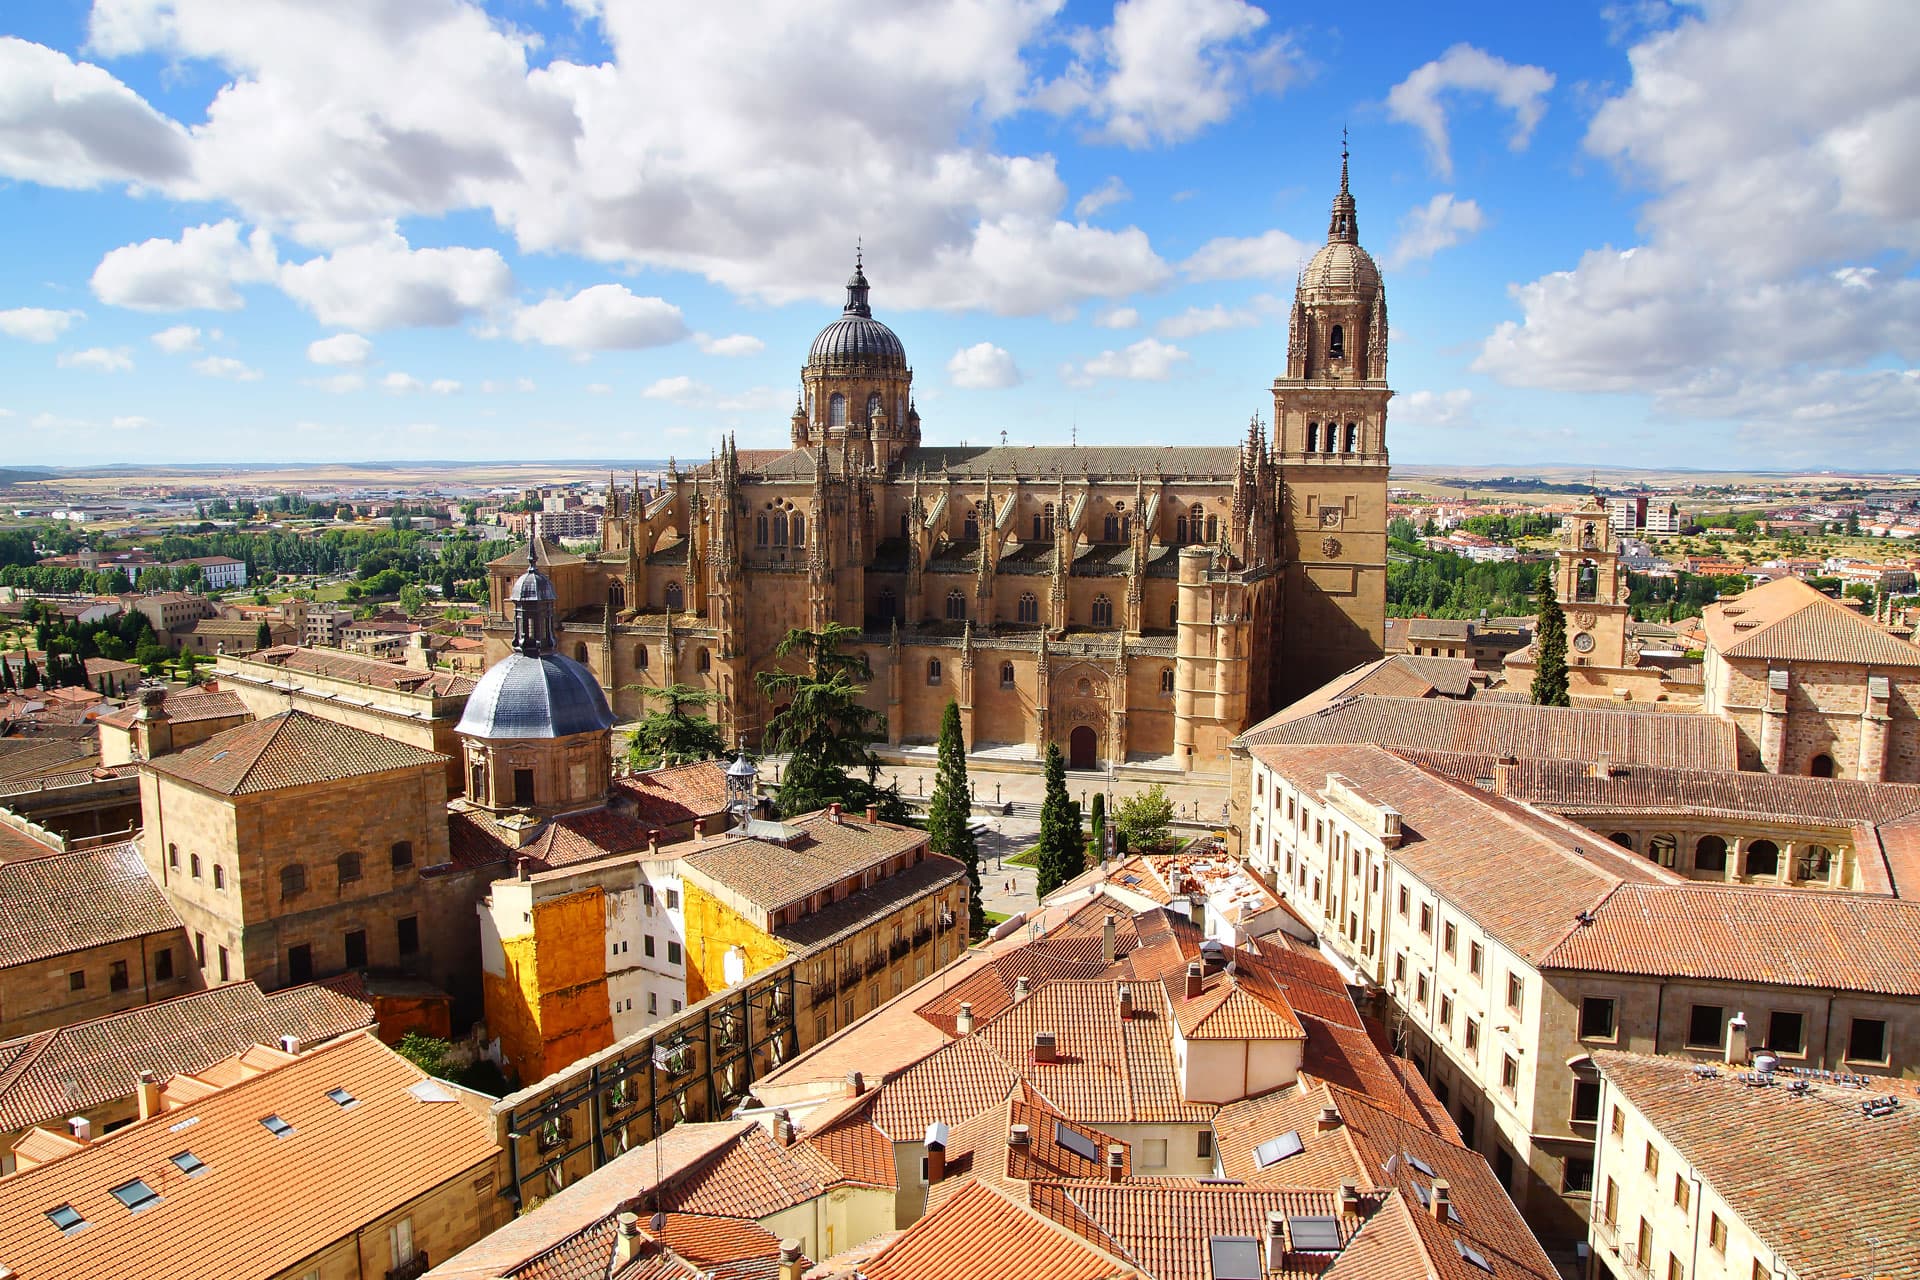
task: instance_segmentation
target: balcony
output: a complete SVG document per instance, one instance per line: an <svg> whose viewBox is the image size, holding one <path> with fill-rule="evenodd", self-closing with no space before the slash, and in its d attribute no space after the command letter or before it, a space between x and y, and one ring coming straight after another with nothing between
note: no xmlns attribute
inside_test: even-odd
<svg viewBox="0 0 1920 1280"><path fill-rule="evenodd" d="M917 949L930 943L933 937L933 931L930 927L916 930L912 936L912 947Z"/></svg>
<svg viewBox="0 0 1920 1280"><path fill-rule="evenodd" d="M423 1251L417 1253L408 1261L385 1271L386 1280L417 1280L431 1268L428 1254Z"/></svg>
<svg viewBox="0 0 1920 1280"><path fill-rule="evenodd" d="M896 962L907 957L910 953L911 943L905 938L892 942L889 948L889 962Z"/></svg>

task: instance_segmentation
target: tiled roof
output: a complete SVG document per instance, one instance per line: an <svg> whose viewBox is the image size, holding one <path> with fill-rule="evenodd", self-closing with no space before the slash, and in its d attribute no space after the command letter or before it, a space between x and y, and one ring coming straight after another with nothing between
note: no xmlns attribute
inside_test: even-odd
<svg viewBox="0 0 1920 1280"><path fill-rule="evenodd" d="M804 1138L804 1144L834 1168L839 1178L847 1182L891 1188L898 1184L891 1141L872 1124L870 1117L871 1105L877 1094L869 1093L862 1104L836 1115Z"/></svg>
<svg viewBox="0 0 1920 1280"><path fill-rule="evenodd" d="M355 1036L223 1089L184 1109L127 1127L83 1150L0 1181L0 1256L22 1276L114 1276L126 1280L171 1280L182 1275L272 1276L458 1176L492 1176L499 1153L485 1117L461 1101L425 1102L408 1091L428 1078L371 1036ZM147 1178L160 1194L158 1202L133 1213L109 1192L135 1177ZM45 1212L68 1203L91 1225L70 1236L53 1226ZM205 1168L191 1177L158 1175L181 1150L190 1150ZM259 1121L276 1114L293 1126L290 1134L276 1138ZM358 1101L342 1108L327 1096L342 1087Z"/></svg>
<svg viewBox="0 0 1920 1280"><path fill-rule="evenodd" d="M1362 696L1301 713L1289 708L1242 735L1248 745L1360 743L1466 753L1663 765L1688 768L1737 769L1734 726L1716 717L1618 709L1554 708L1496 701Z"/></svg>
<svg viewBox="0 0 1920 1280"><path fill-rule="evenodd" d="M1920 648L1890 634L1796 578L1784 577L1706 607L1702 619L1710 645L1729 658L1911 667L1920 666Z"/></svg>
<svg viewBox="0 0 1920 1280"><path fill-rule="evenodd" d="M421 670L402 664L336 650L283 645L256 651L237 661L268 664L286 671L321 676L373 687L428 694L437 697L454 697L471 692L477 681L469 676L440 671Z"/></svg>
<svg viewBox="0 0 1920 1280"><path fill-rule="evenodd" d="M1118 1259L997 1190L977 1181L968 1183L861 1268L868 1280L923 1280L959 1276L991 1276L998 1280L1108 1280L1140 1274Z"/></svg>
<svg viewBox="0 0 1920 1280"><path fill-rule="evenodd" d="M153 1071L162 1076L199 1072L255 1043L276 1044L282 1035L298 1035L307 1046L372 1026L373 1008L330 985L309 984L264 996L254 982L242 981L0 1043L0 1133L72 1115L134 1093L140 1071Z"/></svg>
<svg viewBox="0 0 1920 1280"><path fill-rule="evenodd" d="M1337 1190L1286 1189L1212 1185L1084 1184L1062 1186L1057 1193L1091 1224L1115 1255L1134 1264L1156 1280L1211 1280L1209 1245L1214 1236L1247 1237L1264 1242L1269 1212L1280 1212L1289 1217L1328 1216L1335 1219L1343 1248L1362 1230L1376 1202L1363 1199L1363 1214L1341 1214ZM1265 1276L1302 1277L1321 1273L1327 1260L1290 1255L1294 1262L1281 1272L1263 1271ZM1036 1207L1050 1212L1057 1202L1036 1196Z"/></svg>
<svg viewBox="0 0 1920 1280"><path fill-rule="evenodd" d="M211 719L232 718L242 720L250 718L250 712L238 695L229 691L187 691L169 694L163 706L169 719L175 725ZM130 728L137 720L141 704L133 702L108 715L103 716L96 722L123 729Z"/></svg>
<svg viewBox="0 0 1920 1280"><path fill-rule="evenodd" d="M710 818L726 810L725 767L722 763L709 761L657 769L616 778L613 785L614 797L631 801L639 820L649 826L663 828L688 824L697 818Z"/></svg>
<svg viewBox="0 0 1920 1280"><path fill-rule="evenodd" d="M553 868L590 862L609 857L634 854L649 848L649 826L618 810L601 807L548 818L524 847L518 846L512 833L485 810L469 808L449 812L449 854L457 868L479 867L526 856Z"/></svg>
<svg viewBox="0 0 1920 1280"><path fill-rule="evenodd" d="M1606 1079L1630 1101L1796 1277L1818 1280L1868 1275L1898 1280L1920 1276L1920 1255L1909 1245L1920 1210L1911 1172L1920 1165L1920 1108L1908 1097L1888 1114L1871 1119L1861 1111L1862 1091L1815 1083L1800 1097L1781 1087L1749 1088L1724 1071L1710 1077L1696 1075L1692 1061L1601 1051L1593 1055ZM1834 1194L1808 1194L1815 1187Z"/></svg>
<svg viewBox="0 0 1920 1280"><path fill-rule="evenodd" d="M445 769L447 757L350 726L296 710L225 731L185 750L148 761L147 769L226 795L251 794L403 769Z"/></svg>
<svg viewBox="0 0 1920 1280"><path fill-rule="evenodd" d="M950 1042L881 1086L870 1114L871 1122L891 1141L919 1140L930 1122L956 1124L981 1113L1009 1096L1020 1080L1015 1070L981 1035L977 1034Z"/></svg>
<svg viewBox="0 0 1920 1280"><path fill-rule="evenodd" d="M942 885L965 879L964 864L940 854L928 854L923 861L884 877L825 908L794 922L780 925L773 931L776 937L801 948L823 944L852 929L860 928ZM950 925L929 921L944 936L951 928L966 928L963 920Z"/></svg>
<svg viewBox="0 0 1920 1280"><path fill-rule="evenodd" d="M1621 885L1595 908L1592 925L1575 928L1539 962L1542 967L1691 979L1709 979L1910 996L1920 995L1920 901L1822 891L1704 885L1650 886Z"/></svg>
<svg viewBox="0 0 1920 1280"><path fill-rule="evenodd" d="M1305 1039L1305 1032L1286 999L1284 991L1261 975L1257 969L1240 976L1218 972L1205 977L1200 995L1187 999L1184 977L1169 976L1162 981L1162 988L1174 1019L1186 1039L1259 1040Z"/></svg>
<svg viewBox="0 0 1920 1280"><path fill-rule="evenodd" d="M0 966L14 966L58 955L179 929L181 923L148 873L135 843L128 841L98 848L0 864Z"/></svg>
<svg viewBox="0 0 1920 1280"><path fill-rule="evenodd" d="M40 858L59 851L59 846L46 843L26 831L20 830L6 822L0 820L0 862ZM49 838L58 839L48 831Z"/></svg>
<svg viewBox="0 0 1920 1280"><path fill-rule="evenodd" d="M848 814L837 824L823 811L791 821L805 834L790 846L739 836L729 836L676 850L688 867L733 891L758 906L773 910L835 884L877 863L908 852L926 842L926 832Z"/></svg>
<svg viewBox="0 0 1920 1280"><path fill-rule="evenodd" d="M70 771L98 758L98 747L89 735L75 738L37 736L32 738L0 739L0 782L39 778L52 773Z"/></svg>
<svg viewBox="0 0 1920 1280"><path fill-rule="evenodd" d="M1323 1133L1317 1126L1322 1109L1334 1103L1326 1085L1307 1080L1222 1106L1214 1120L1215 1148L1224 1177L1253 1185L1336 1187L1343 1181L1358 1178L1364 1183L1356 1156L1345 1133L1339 1127ZM1255 1154L1260 1145L1293 1132L1302 1144L1298 1153L1262 1167Z"/></svg>

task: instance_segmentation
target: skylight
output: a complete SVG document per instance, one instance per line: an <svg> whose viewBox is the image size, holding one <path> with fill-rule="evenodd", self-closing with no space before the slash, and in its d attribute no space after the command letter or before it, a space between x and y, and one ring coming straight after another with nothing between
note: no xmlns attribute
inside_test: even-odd
<svg viewBox="0 0 1920 1280"><path fill-rule="evenodd" d="M276 1114L261 1118L260 1123L276 1137L284 1137L294 1132L294 1127Z"/></svg>
<svg viewBox="0 0 1920 1280"><path fill-rule="evenodd" d="M1406 1160L1410 1166L1430 1178L1435 1177L1435 1171L1432 1166L1416 1156L1409 1155Z"/></svg>
<svg viewBox="0 0 1920 1280"><path fill-rule="evenodd" d="M1209 1249L1212 1280L1261 1280L1264 1274L1260 1245L1254 1238L1246 1236L1214 1236L1209 1239Z"/></svg>
<svg viewBox="0 0 1920 1280"><path fill-rule="evenodd" d="M113 1188L111 1192L128 1210L137 1211L158 1201L161 1197L144 1180L137 1178Z"/></svg>
<svg viewBox="0 0 1920 1280"><path fill-rule="evenodd" d="M328 1091L326 1096L338 1106L345 1108L353 1105L358 1101L346 1088L335 1088Z"/></svg>
<svg viewBox="0 0 1920 1280"><path fill-rule="evenodd" d="M1061 1146L1087 1159L1096 1161L1100 1158L1098 1148L1085 1136L1072 1129L1063 1121L1056 1121L1055 1132L1056 1142Z"/></svg>
<svg viewBox="0 0 1920 1280"><path fill-rule="evenodd" d="M1333 1216L1314 1215L1292 1217L1287 1221L1292 1250L1296 1252L1321 1253L1338 1253L1342 1247L1338 1223Z"/></svg>
<svg viewBox="0 0 1920 1280"><path fill-rule="evenodd" d="M1289 1131L1275 1138L1259 1144L1255 1150L1256 1165L1260 1168L1266 1168L1303 1151L1303 1144L1297 1131Z"/></svg>
<svg viewBox="0 0 1920 1280"><path fill-rule="evenodd" d="M204 1163L189 1150L184 1150L169 1157L171 1163L185 1175L194 1176L204 1171L206 1167Z"/></svg>
<svg viewBox="0 0 1920 1280"><path fill-rule="evenodd" d="M85 1229L89 1224L80 1213L70 1204L63 1204L46 1213L47 1218L66 1235L71 1236Z"/></svg>
<svg viewBox="0 0 1920 1280"><path fill-rule="evenodd" d="M1461 1258L1472 1265L1485 1272L1492 1275L1493 1269L1487 1258L1479 1252L1464 1242L1456 1239L1454 1245Z"/></svg>

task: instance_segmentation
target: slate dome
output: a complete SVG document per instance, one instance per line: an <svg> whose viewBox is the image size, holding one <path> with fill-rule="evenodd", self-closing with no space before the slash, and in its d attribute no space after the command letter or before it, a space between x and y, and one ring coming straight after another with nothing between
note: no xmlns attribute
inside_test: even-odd
<svg viewBox="0 0 1920 1280"><path fill-rule="evenodd" d="M872 318L869 283L858 257L854 272L847 282L848 297L841 317L824 327L815 338L809 351L808 364L857 362L889 368L906 369L906 355L900 339L888 326Z"/></svg>
<svg viewBox="0 0 1920 1280"><path fill-rule="evenodd" d="M615 720L597 680L584 665L551 651L537 656L515 651L489 669L472 690L456 733L482 739L547 739L612 729Z"/></svg>

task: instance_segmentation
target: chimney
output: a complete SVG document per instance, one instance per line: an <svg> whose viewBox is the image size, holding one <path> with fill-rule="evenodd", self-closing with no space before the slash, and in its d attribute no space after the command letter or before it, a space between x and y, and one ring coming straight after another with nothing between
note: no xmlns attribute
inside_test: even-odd
<svg viewBox="0 0 1920 1280"><path fill-rule="evenodd" d="M1341 1127L1343 1122L1339 1110L1332 1106L1327 1106L1320 1109L1316 1127L1319 1132L1330 1132Z"/></svg>
<svg viewBox="0 0 1920 1280"><path fill-rule="evenodd" d="M789 1111L785 1108L779 1108L774 1114L774 1135L781 1146L788 1147L793 1145L795 1138L794 1128L792 1124Z"/></svg>
<svg viewBox="0 0 1920 1280"><path fill-rule="evenodd" d="M1429 1207L1435 1219L1443 1222L1448 1219L1450 1207L1450 1185L1446 1179L1435 1179L1432 1184Z"/></svg>
<svg viewBox="0 0 1920 1280"><path fill-rule="evenodd" d="M1109 1183L1118 1183L1122 1181L1124 1174L1125 1148L1119 1145L1111 1145L1107 1147L1106 1176Z"/></svg>
<svg viewBox="0 0 1920 1280"><path fill-rule="evenodd" d="M91 1123L88 1118L81 1116L73 1116L68 1121L71 1136L79 1142L86 1143L91 1141Z"/></svg>
<svg viewBox="0 0 1920 1280"><path fill-rule="evenodd" d="M1028 1147L1030 1142L1029 1127L1025 1124L1015 1124L1010 1127L1008 1141L1009 1147Z"/></svg>
<svg viewBox="0 0 1920 1280"><path fill-rule="evenodd" d="M1027 977L1021 976L1016 979L1013 999L1016 1003L1025 1000L1030 993L1030 985Z"/></svg>
<svg viewBox="0 0 1920 1280"><path fill-rule="evenodd" d="M1115 963L1117 956L1116 915L1110 912L1104 915L1102 935L1102 955L1104 963L1110 965Z"/></svg>
<svg viewBox="0 0 1920 1280"><path fill-rule="evenodd" d="M1494 794L1501 796L1511 796L1517 782L1518 762L1515 756L1508 754L1498 758L1494 764L1493 787Z"/></svg>
<svg viewBox="0 0 1920 1280"><path fill-rule="evenodd" d="M1207 912L1207 895L1202 891L1194 891L1189 896L1189 918L1196 928L1204 932L1206 928Z"/></svg>
<svg viewBox="0 0 1920 1280"><path fill-rule="evenodd" d="M936 1120L927 1126L924 1147L926 1163L926 1178L929 1185L937 1184L944 1178L946 1166L946 1148L949 1132L948 1126Z"/></svg>
<svg viewBox="0 0 1920 1280"><path fill-rule="evenodd" d="M1033 1053L1033 1060L1038 1063L1053 1063L1056 1059L1056 1040L1053 1032L1036 1032L1034 1036Z"/></svg>
<svg viewBox="0 0 1920 1280"><path fill-rule="evenodd" d="M521 856L516 859L515 865L516 871L516 879L522 882L530 880L532 859L527 856Z"/></svg>
<svg viewBox="0 0 1920 1280"><path fill-rule="evenodd" d="M800 1280L803 1272L802 1245L800 1240L793 1238L783 1238L780 1243L778 1280Z"/></svg>
<svg viewBox="0 0 1920 1280"><path fill-rule="evenodd" d="M848 1091L849 1096L856 1097L862 1096L866 1090L864 1076L860 1071L856 1070L848 1073L847 1079Z"/></svg>
<svg viewBox="0 0 1920 1280"><path fill-rule="evenodd" d="M830 821L837 825L841 824L843 811L841 803L837 802L832 802L828 807L828 816Z"/></svg>
<svg viewBox="0 0 1920 1280"><path fill-rule="evenodd" d="M279 1044L281 1051L289 1055L297 1056L301 1051L302 1044L299 1036L291 1034L279 1036Z"/></svg>
<svg viewBox="0 0 1920 1280"><path fill-rule="evenodd" d="M1597 758L1590 767L1591 776L1598 779L1606 779L1611 778L1613 773L1612 764L1609 753L1603 751L1599 753Z"/></svg>
<svg viewBox="0 0 1920 1280"><path fill-rule="evenodd" d="M647 833L649 853L653 853L658 851L663 840L664 832L657 828L650 828Z"/></svg>
<svg viewBox="0 0 1920 1280"><path fill-rule="evenodd" d="M1288 1245L1285 1213L1279 1211L1268 1211L1265 1238L1265 1269L1270 1272L1285 1270Z"/></svg>
<svg viewBox="0 0 1920 1280"><path fill-rule="evenodd" d="M150 1071L141 1071L138 1077L137 1091L138 1101L138 1116L140 1120L146 1120L162 1112L162 1088L158 1075Z"/></svg>
<svg viewBox="0 0 1920 1280"><path fill-rule="evenodd" d="M1186 968L1185 998L1190 1000L1199 998L1202 994L1204 989L1203 967L1201 961L1192 961Z"/></svg>
<svg viewBox="0 0 1920 1280"><path fill-rule="evenodd" d="M171 752L173 745L172 725L164 704L167 692L164 685L152 685L141 689L141 708L137 715L135 729L135 746L144 758L153 759Z"/></svg>
<svg viewBox="0 0 1920 1280"><path fill-rule="evenodd" d="M1347 1179L1340 1184L1339 1193L1339 1202L1342 1214L1357 1215L1362 1207L1357 1183Z"/></svg>
<svg viewBox="0 0 1920 1280"><path fill-rule="evenodd" d="M1133 996L1130 986L1121 983L1118 987L1118 1009L1120 1020L1130 1020L1133 1013Z"/></svg>
<svg viewBox="0 0 1920 1280"><path fill-rule="evenodd" d="M617 1227L615 1257L618 1262L625 1263L633 1261L638 1254L644 1238L641 1231L637 1214L630 1211L622 1211L617 1218Z"/></svg>
<svg viewBox="0 0 1920 1280"><path fill-rule="evenodd" d="M1728 1064L1743 1065L1749 1061L1748 1024L1743 1012L1736 1012L1728 1022L1725 1060Z"/></svg>
<svg viewBox="0 0 1920 1280"><path fill-rule="evenodd" d="M868 824L877 824L879 821L878 808L876 805L868 805L866 811L866 816Z"/></svg>
<svg viewBox="0 0 1920 1280"><path fill-rule="evenodd" d="M702 817L695 817L692 826L692 837L696 842L704 839L705 829L705 819Z"/></svg>
<svg viewBox="0 0 1920 1280"><path fill-rule="evenodd" d="M971 1002L962 1002L955 1023L956 1034L960 1036L970 1035L974 1028L974 1020Z"/></svg>

